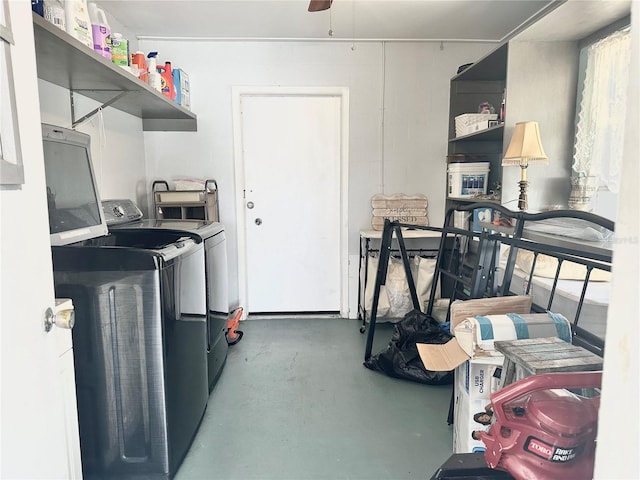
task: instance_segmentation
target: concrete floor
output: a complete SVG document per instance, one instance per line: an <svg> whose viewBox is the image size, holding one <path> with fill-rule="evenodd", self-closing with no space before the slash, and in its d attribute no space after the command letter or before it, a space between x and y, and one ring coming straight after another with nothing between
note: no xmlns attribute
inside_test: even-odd
<svg viewBox="0 0 640 480"><path fill-rule="evenodd" d="M359 333L359 321L334 318L249 319L240 325L245 334L240 343L230 348L226 366L211 396L200 428L190 450L176 475L176 480L209 479L241 480L258 479L323 479L428 479L451 454L452 431L446 422L451 386L430 386L393 378L367 369L362 365L366 336ZM379 324L376 330L373 354L385 348L390 338L391 324Z"/></svg>

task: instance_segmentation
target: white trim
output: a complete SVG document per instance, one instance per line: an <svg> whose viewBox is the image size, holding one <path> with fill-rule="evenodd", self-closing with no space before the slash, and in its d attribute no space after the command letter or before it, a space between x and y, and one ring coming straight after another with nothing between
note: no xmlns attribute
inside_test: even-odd
<svg viewBox="0 0 640 480"><path fill-rule="evenodd" d="M242 144L241 100L243 96L318 96L339 97L341 101L341 112L340 193L341 216L340 227L340 268L341 286L340 313L342 318L348 318L349 312L348 296L349 290L348 228L349 142L349 87L292 87L270 86L232 86L232 97L236 204L237 245L238 257L238 290L240 305L247 305L248 293L248 286L246 256L245 209L241 207L244 203L244 185L245 181L244 158ZM250 313L244 308L242 320L246 319Z"/></svg>
<svg viewBox="0 0 640 480"><path fill-rule="evenodd" d="M376 43L380 42L395 43L467 43L498 44L503 43L506 37L498 39L483 39L447 38L356 38L334 37L268 37L234 37L174 36L170 37L141 35L136 37L137 40L143 41L200 42L316 42L345 43L349 44L356 43ZM512 31L507 35L513 35Z"/></svg>

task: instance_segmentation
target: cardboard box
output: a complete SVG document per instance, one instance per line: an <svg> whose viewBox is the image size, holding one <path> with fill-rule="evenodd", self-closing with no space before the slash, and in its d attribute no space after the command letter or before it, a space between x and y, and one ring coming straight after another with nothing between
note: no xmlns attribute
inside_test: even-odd
<svg viewBox="0 0 640 480"><path fill-rule="evenodd" d="M555 336L571 343L571 331L569 321L561 315L549 312L541 314L525 314L511 313L500 315L479 315L468 317L462 322L455 324L452 316L453 335L456 337L443 345L429 344L417 344L418 351L426 369L434 371L447 371L452 370L471 358L486 356L491 356L494 352L493 341L498 340L513 340L527 338L538 338Z"/></svg>
<svg viewBox="0 0 640 480"><path fill-rule="evenodd" d="M498 354L495 356L470 359L457 367L455 371L456 391L463 391L473 400L484 400L488 403L491 394L497 391L501 388L501 381L500 376L504 361L504 355Z"/></svg>
<svg viewBox="0 0 640 480"><path fill-rule="evenodd" d="M529 313L532 305L532 296L520 295L522 296L511 296L484 298L465 300L456 300L451 304L450 313L450 330L453 335L456 326L467 318L478 315L491 315L511 313Z"/></svg>
<svg viewBox="0 0 640 480"><path fill-rule="evenodd" d="M190 91L189 78L187 73L183 70L179 68L175 68L172 72L174 87L176 91L176 97L175 101L180 105L190 110Z"/></svg>
<svg viewBox="0 0 640 480"><path fill-rule="evenodd" d="M472 299L464 301L458 299L452 303L450 309L450 332L454 336L456 327L467 318L477 315L486 315L510 313L530 313L532 302L532 296L512 296ZM420 353L423 362L430 362L427 368L437 371L452 370L469 359L469 356L456 346L456 339L452 339L447 345L451 344L451 349L443 349L441 344L434 349L423 344L417 345L419 352L423 352L429 356L425 357ZM446 357L441 359L442 354Z"/></svg>
<svg viewBox="0 0 640 480"><path fill-rule="evenodd" d="M481 399L472 400L464 391L457 393L455 397L454 412L453 441L453 453L471 453L484 452L486 448L482 441L473 439L472 434L473 431L487 431L490 426L479 423L474 420L475 413L486 412L485 407L489 404L489 400Z"/></svg>

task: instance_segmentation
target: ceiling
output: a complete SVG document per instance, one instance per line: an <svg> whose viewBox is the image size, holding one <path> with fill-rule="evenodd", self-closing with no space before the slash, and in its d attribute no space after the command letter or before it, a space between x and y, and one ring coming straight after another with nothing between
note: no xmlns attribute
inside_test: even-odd
<svg viewBox="0 0 640 480"><path fill-rule="evenodd" d="M254 39L399 40L470 41L499 42L508 38L522 26L562 4L564 0L334 0L331 10L311 13L307 11L308 0L155 0L101 0L97 4L140 38L158 38ZM574 0L582 3L590 0Z"/></svg>

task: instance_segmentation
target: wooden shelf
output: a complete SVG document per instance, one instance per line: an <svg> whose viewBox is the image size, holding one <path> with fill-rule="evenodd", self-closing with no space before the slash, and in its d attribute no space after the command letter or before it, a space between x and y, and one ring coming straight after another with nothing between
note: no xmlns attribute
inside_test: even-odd
<svg viewBox="0 0 640 480"><path fill-rule="evenodd" d="M195 114L172 101L118 66L98 54L88 47L34 13L33 20L38 77L42 79L127 113L142 118L144 131L197 131L197 119ZM123 92L122 96L116 99Z"/></svg>

